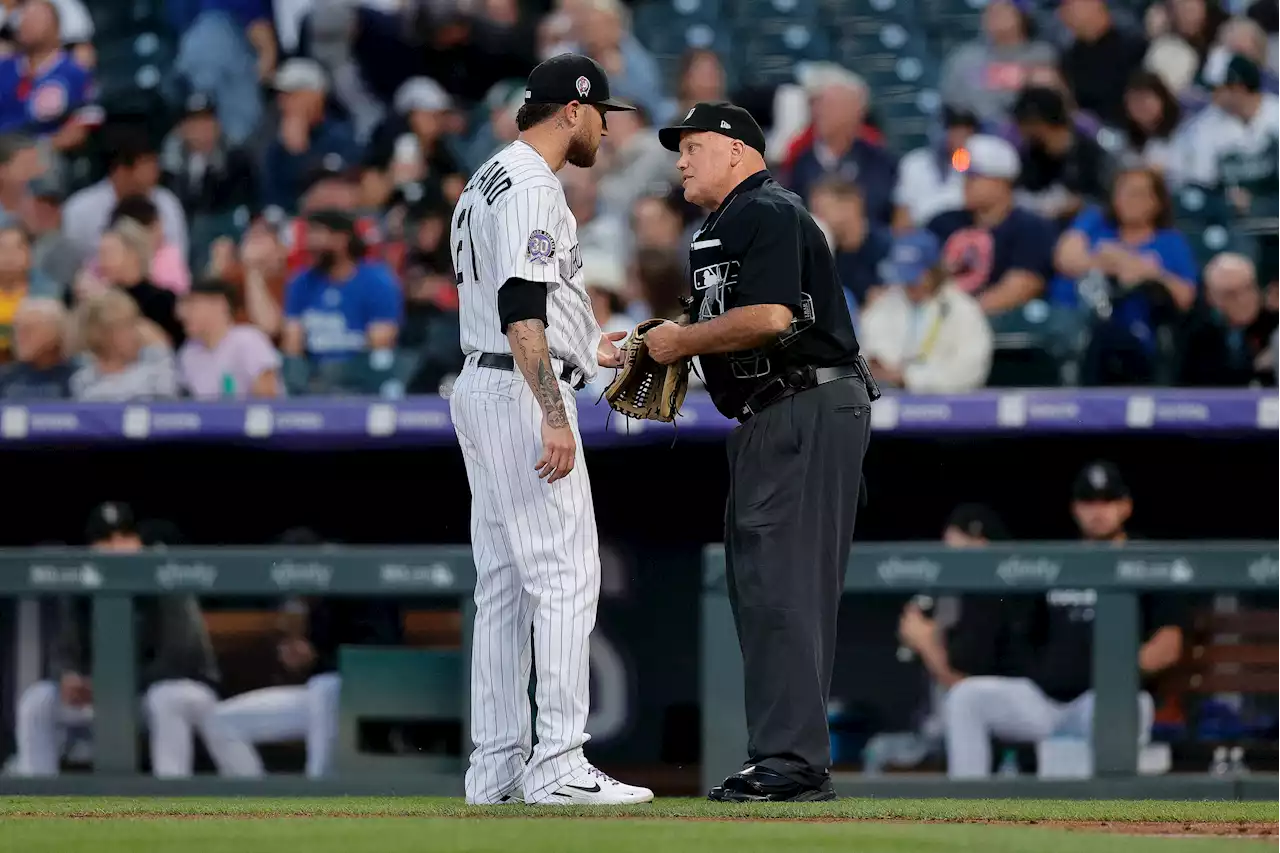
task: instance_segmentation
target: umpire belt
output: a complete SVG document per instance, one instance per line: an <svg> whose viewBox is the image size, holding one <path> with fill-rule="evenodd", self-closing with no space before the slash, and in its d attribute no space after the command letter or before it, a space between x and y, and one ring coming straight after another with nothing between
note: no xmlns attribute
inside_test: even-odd
<svg viewBox="0 0 1280 853"><path fill-rule="evenodd" d="M853 365L817 368L811 367L793 369L782 375L775 377L751 394L744 403L737 419L742 424L766 408L803 391L831 382L849 378L859 379L867 388L869 397L874 402L880 395L862 356Z"/></svg>
<svg viewBox="0 0 1280 853"><path fill-rule="evenodd" d="M515 372L515 361L513 356L509 354L493 353L480 353L474 362L477 366L511 372ZM567 361L563 361L563 365L558 375L560 380L570 384L575 390L581 390L586 384L583 372Z"/></svg>

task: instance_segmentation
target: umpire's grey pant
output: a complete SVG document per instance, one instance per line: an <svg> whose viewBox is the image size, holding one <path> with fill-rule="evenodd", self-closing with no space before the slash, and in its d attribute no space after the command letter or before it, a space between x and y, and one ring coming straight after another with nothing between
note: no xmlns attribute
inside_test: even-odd
<svg viewBox="0 0 1280 853"><path fill-rule="evenodd" d="M829 772L830 754L827 707L835 654L837 615L860 495L863 460L870 432L870 402L866 388L858 378L845 378L804 391L769 406L733 432L728 441L730 485L726 516L726 553L729 594L744 663L748 758L746 764L768 767L805 785L818 786Z"/></svg>

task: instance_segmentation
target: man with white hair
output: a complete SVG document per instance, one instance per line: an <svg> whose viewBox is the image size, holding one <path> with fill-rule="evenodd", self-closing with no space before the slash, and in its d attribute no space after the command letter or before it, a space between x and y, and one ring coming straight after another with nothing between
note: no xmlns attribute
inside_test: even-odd
<svg viewBox="0 0 1280 853"><path fill-rule="evenodd" d="M1203 276L1207 303L1211 313L1211 321L1200 325L1190 335L1182 380L1182 384L1217 386L1274 385L1276 370L1275 334L1277 327L1277 312L1265 302L1263 292L1258 285L1254 263L1244 255L1226 252L1216 255L1206 266Z"/></svg>
<svg viewBox="0 0 1280 853"><path fill-rule="evenodd" d="M64 339L67 326L67 312L61 301L50 298L27 298L18 307L12 323L16 360L0 369L0 400L66 399L70 396L69 382L74 369L65 357Z"/></svg>
<svg viewBox="0 0 1280 853"><path fill-rule="evenodd" d="M898 161L891 153L863 138L864 121L869 101L869 90L861 77L844 69L825 69L820 79L814 81L811 109L814 135L812 144L796 158L783 183L807 202L813 186L825 177L838 176L857 185L863 194L868 218L874 223L889 224L893 211L893 192L897 181Z"/></svg>

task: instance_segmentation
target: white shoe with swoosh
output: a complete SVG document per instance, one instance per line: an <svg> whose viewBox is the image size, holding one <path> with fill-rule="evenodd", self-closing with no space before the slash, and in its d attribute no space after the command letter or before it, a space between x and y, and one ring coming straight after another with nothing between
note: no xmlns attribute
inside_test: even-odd
<svg viewBox="0 0 1280 853"><path fill-rule="evenodd" d="M593 766L589 766L586 770L569 780L559 789L536 804L543 805L627 805L651 802L654 798L653 792L647 788L625 784L609 776Z"/></svg>

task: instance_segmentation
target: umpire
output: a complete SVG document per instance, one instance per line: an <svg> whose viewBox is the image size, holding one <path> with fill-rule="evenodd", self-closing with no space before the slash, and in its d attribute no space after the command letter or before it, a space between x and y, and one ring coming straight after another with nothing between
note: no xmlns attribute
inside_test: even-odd
<svg viewBox="0 0 1280 853"><path fill-rule="evenodd" d="M781 186L764 167L764 134L746 110L726 102L697 103L678 126L663 128L658 135L665 148L677 152L685 199L711 212L691 244L692 299L689 325L663 324L645 335L651 353L661 363L698 355L705 384L719 412L740 422L728 440L730 483L726 520L726 551L729 591L745 669L745 709L749 740L746 766L708 794L713 801L799 801L832 799L827 706L836 645L836 619L861 491L863 459L869 437L871 401L879 396L859 349L833 259L823 234L798 197Z"/></svg>

